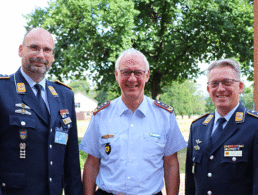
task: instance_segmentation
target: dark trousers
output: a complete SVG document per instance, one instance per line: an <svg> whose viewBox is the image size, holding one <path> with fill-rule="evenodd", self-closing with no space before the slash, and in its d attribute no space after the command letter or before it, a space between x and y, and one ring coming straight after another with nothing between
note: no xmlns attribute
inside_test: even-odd
<svg viewBox="0 0 258 195"><path fill-rule="evenodd" d="M100 189L99 187L95 194L96 195L114 195L111 193L109 193ZM162 192L161 191L156 194L154 195L162 195Z"/></svg>

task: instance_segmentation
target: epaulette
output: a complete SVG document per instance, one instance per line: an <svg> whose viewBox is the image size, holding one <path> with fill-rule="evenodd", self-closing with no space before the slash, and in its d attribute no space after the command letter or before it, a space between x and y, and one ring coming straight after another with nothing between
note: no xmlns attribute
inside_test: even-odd
<svg viewBox="0 0 258 195"><path fill-rule="evenodd" d="M0 74L0 79L9 79L10 77L11 76Z"/></svg>
<svg viewBox="0 0 258 195"><path fill-rule="evenodd" d="M257 118L258 118L258 112L257 112L253 110L248 110L247 112L248 114Z"/></svg>
<svg viewBox="0 0 258 195"><path fill-rule="evenodd" d="M198 120L204 117L204 116L208 116L206 115L210 114L210 112L208 112L204 114L192 121L192 123L193 123Z"/></svg>
<svg viewBox="0 0 258 195"><path fill-rule="evenodd" d="M171 113L173 113L173 108L170 106L158 100L156 100L154 101L155 105L156 105L166 110Z"/></svg>
<svg viewBox="0 0 258 195"><path fill-rule="evenodd" d="M105 102L100 105L93 111L93 115L95 115L101 110L105 108L110 105L111 101L109 100Z"/></svg>
<svg viewBox="0 0 258 195"><path fill-rule="evenodd" d="M54 81L57 83L65 86L71 90L73 89L69 86L57 80Z"/></svg>

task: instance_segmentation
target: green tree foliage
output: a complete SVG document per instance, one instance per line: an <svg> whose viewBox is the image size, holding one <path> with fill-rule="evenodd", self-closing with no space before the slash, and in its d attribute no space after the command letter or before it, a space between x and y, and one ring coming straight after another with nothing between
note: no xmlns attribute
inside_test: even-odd
<svg viewBox="0 0 258 195"><path fill-rule="evenodd" d="M210 97L209 97L205 99L205 112L210 112L210 113L215 111L216 107L215 109L215 106L212 101Z"/></svg>
<svg viewBox="0 0 258 195"><path fill-rule="evenodd" d="M165 103L170 105L174 108L176 116L177 115L182 115L180 116L188 115L189 117L194 114L203 114L205 109L205 103L204 98L200 91L198 89L198 84L188 80L185 81L185 82L181 84L178 82L172 82L172 84L167 86L163 89L164 93L160 96L160 100Z"/></svg>
<svg viewBox="0 0 258 195"><path fill-rule="evenodd" d="M253 110L253 85L252 85L248 87L244 87L243 93L242 94L240 100L245 107L250 110Z"/></svg>
<svg viewBox="0 0 258 195"><path fill-rule="evenodd" d="M76 81L71 81L69 84L69 85L72 89L74 93L78 92L79 91L87 95L92 98L95 98L96 94L96 92L94 91L95 90L90 88L90 84L87 81L83 80L74 80Z"/></svg>
<svg viewBox="0 0 258 195"><path fill-rule="evenodd" d="M52 0L47 8L38 8L32 13L26 16L27 20L27 28L42 26L55 35L57 44L55 56L56 60L49 74L57 76L61 80L71 78L84 78L86 69L90 72L86 77L90 76L98 85L98 89L114 86L115 80L114 73L115 61L121 51L133 47L143 52L150 63L151 75L150 81L146 86L147 93L151 92L154 99L161 93L161 89L173 81L183 81L197 76L199 72L198 61L209 61L225 57L234 57L242 64L244 73L252 77L253 37L253 4L246 0L121 0Z"/></svg>

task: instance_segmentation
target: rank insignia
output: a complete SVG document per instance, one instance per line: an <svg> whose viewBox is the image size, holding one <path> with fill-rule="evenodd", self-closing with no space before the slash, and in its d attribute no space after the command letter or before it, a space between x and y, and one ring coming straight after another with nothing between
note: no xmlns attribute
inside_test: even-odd
<svg viewBox="0 0 258 195"><path fill-rule="evenodd" d="M205 120L203 123L203 125L207 125L211 120L213 117L213 115L211 113Z"/></svg>
<svg viewBox="0 0 258 195"><path fill-rule="evenodd" d="M159 138L161 137L161 135L154 133L152 133L148 134L152 137Z"/></svg>
<svg viewBox="0 0 258 195"><path fill-rule="evenodd" d="M109 155L111 151L111 147L109 143L108 142L105 146L105 150L106 154L108 154Z"/></svg>
<svg viewBox="0 0 258 195"><path fill-rule="evenodd" d="M112 134L107 134L103 136L100 137L103 139L113 138L115 136Z"/></svg>
<svg viewBox="0 0 258 195"><path fill-rule="evenodd" d="M156 100L155 99L154 104L166 110L171 113L173 113L173 108L170 106L158 100Z"/></svg>
<svg viewBox="0 0 258 195"><path fill-rule="evenodd" d="M111 101L109 101L111 100L107 101L98 106L93 112L93 115L95 115L101 110L105 108L110 105Z"/></svg>
<svg viewBox="0 0 258 195"><path fill-rule="evenodd" d="M25 94L26 90L25 85L24 83L17 83L17 87L16 85L17 89L17 93L20 94Z"/></svg>
<svg viewBox="0 0 258 195"><path fill-rule="evenodd" d="M14 113L26 114L27 115L31 115L31 112L28 111L24 109L19 109L14 111L16 112Z"/></svg>
<svg viewBox="0 0 258 195"><path fill-rule="evenodd" d="M53 96L58 97L58 95L54 88L52 86L48 86L49 89Z"/></svg>
<svg viewBox="0 0 258 195"><path fill-rule="evenodd" d="M23 103L18 103L14 105L17 107L19 107L23 109L32 109L30 107Z"/></svg>
<svg viewBox="0 0 258 195"><path fill-rule="evenodd" d="M18 132L20 133L20 138L22 141L26 140L28 133L27 135L27 130L26 129L22 129Z"/></svg>
<svg viewBox="0 0 258 195"><path fill-rule="evenodd" d="M0 74L0 79L8 79L11 78L7 75Z"/></svg>
<svg viewBox="0 0 258 195"><path fill-rule="evenodd" d="M236 112L235 121L238 123L240 123L244 121L244 117L243 112Z"/></svg>

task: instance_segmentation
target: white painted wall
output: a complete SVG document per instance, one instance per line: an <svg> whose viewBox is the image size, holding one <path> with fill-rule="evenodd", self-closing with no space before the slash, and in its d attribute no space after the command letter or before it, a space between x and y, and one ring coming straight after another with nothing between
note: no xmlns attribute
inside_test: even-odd
<svg viewBox="0 0 258 195"><path fill-rule="evenodd" d="M77 112L88 111L92 111L97 107L98 103L97 101L91 98L85 94L81 92L76 92L75 95L75 105L80 105L80 107L76 107L75 110Z"/></svg>

